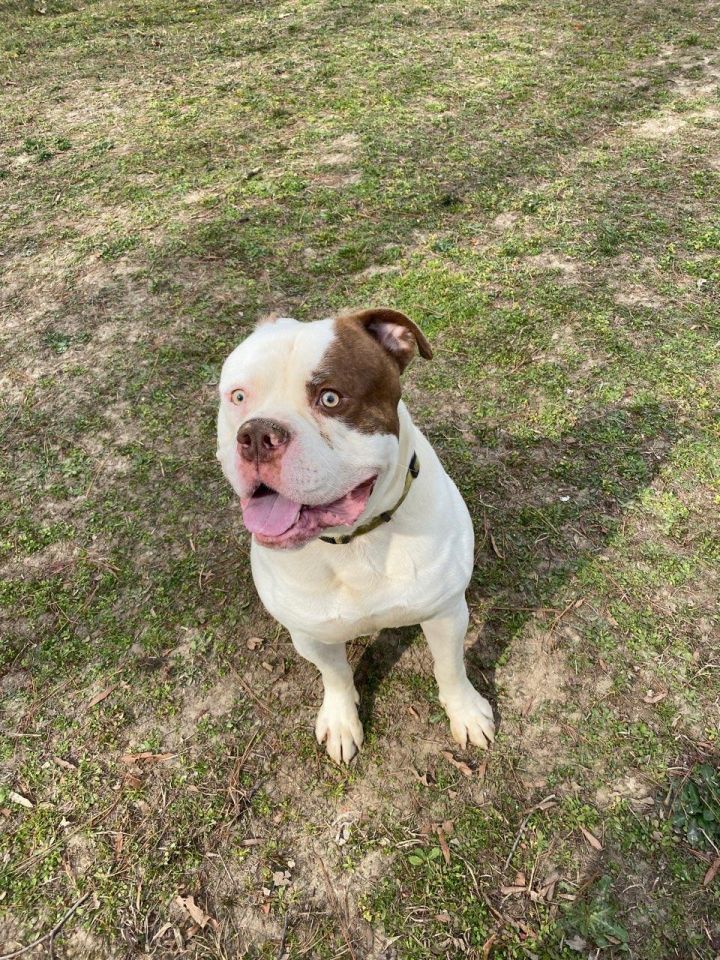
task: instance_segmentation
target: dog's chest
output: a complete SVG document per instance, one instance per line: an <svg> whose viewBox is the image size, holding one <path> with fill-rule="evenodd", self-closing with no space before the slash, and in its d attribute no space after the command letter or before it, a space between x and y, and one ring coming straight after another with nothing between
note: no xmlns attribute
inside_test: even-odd
<svg viewBox="0 0 720 960"><path fill-rule="evenodd" d="M458 544L443 543L429 537L388 537L373 538L372 548L364 544L329 546L308 556L306 550L294 557L282 557L280 563L272 563L276 558L253 552L253 572L258 592L269 612L292 632L299 631L330 642L336 642L371 633L379 629L419 623L433 615L445 600L465 588L469 573L465 550L457 550Z"/></svg>

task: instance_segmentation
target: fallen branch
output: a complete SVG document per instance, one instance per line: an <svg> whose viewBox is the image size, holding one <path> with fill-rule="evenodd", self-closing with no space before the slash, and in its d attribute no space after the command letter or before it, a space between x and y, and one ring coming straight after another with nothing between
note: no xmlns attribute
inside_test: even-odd
<svg viewBox="0 0 720 960"><path fill-rule="evenodd" d="M555 794L551 794L533 807L527 813L522 822L509 854L504 864L504 870L507 870L526 827L532 815L539 810L543 810L554 805Z"/></svg>
<svg viewBox="0 0 720 960"><path fill-rule="evenodd" d="M10 953L0 955L0 960L11 960L28 952L48 940L52 941L65 924L79 908L80 906L88 900L91 894L87 893L73 904L58 922L50 931L31 943Z"/></svg>
<svg viewBox="0 0 720 960"><path fill-rule="evenodd" d="M348 923L336 894L330 877L322 857L318 856L318 860L320 864L324 877L326 889L334 912L340 926L342 935L352 960L357 960L356 956L353 949L351 935Z"/></svg>
<svg viewBox="0 0 720 960"><path fill-rule="evenodd" d="M281 935L279 947L277 955L277 960L282 960L285 952L285 945L289 919L289 909L285 915L283 927Z"/></svg>

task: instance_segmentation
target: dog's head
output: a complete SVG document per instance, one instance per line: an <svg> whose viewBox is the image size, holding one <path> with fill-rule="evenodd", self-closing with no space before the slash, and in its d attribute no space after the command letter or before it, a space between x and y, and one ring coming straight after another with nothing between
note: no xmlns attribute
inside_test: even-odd
<svg viewBox="0 0 720 960"><path fill-rule="evenodd" d="M432 357L431 347L418 327L402 313L388 309L370 309L310 323L284 318L263 323L227 357L221 373L217 455L226 477L241 500L245 525L263 546L298 547L320 535L326 528L354 525L365 510L375 486L396 467L399 450L400 375L417 349L424 358Z"/></svg>

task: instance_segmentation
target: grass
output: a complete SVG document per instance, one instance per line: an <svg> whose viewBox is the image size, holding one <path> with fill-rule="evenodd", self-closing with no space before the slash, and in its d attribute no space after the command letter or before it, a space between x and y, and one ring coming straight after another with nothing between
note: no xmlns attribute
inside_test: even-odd
<svg viewBox="0 0 720 960"><path fill-rule="evenodd" d="M499 2L313 0L247 4L154 0L0 2L0 201L2 404L0 826L0 953L33 942L89 894L55 939L56 956L319 957L634 958L714 958L718 952L718 706L720 437L718 414L720 129L717 4L680 0L672 5ZM311 737L319 680L259 605L250 580L246 537L213 457L215 388L221 361L260 314L273 310L310 320L346 306L376 303L402 308L423 325L437 356L406 374L407 400L469 502L478 533L468 657L474 681L498 708L501 734L488 757L453 752L433 685L429 657L415 629L352 644L367 736L363 754L349 770L332 767Z"/></svg>

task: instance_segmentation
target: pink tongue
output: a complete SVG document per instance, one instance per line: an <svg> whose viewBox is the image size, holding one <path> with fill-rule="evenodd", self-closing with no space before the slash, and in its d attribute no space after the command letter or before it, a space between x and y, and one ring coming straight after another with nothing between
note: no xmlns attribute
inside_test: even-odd
<svg viewBox="0 0 720 960"><path fill-rule="evenodd" d="M243 511L243 519L246 527L250 532L272 537L279 536L287 531L297 520L302 506L275 492L263 492L242 503Z"/></svg>

